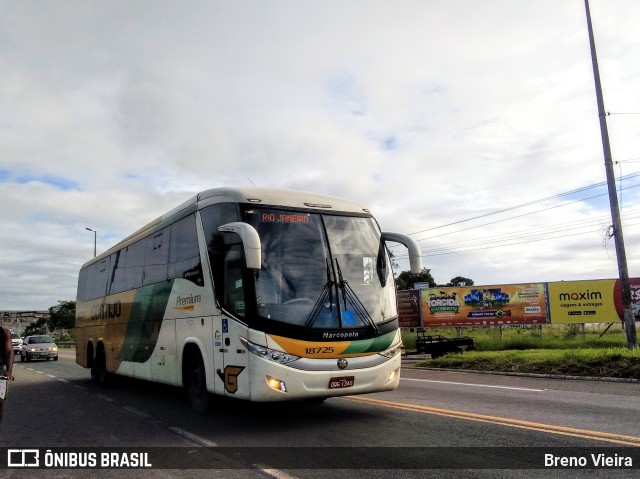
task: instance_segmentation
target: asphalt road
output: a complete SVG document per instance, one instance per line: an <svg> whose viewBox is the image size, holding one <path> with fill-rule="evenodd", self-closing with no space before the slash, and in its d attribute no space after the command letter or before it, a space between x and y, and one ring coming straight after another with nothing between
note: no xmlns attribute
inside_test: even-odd
<svg viewBox="0 0 640 479"><path fill-rule="evenodd" d="M121 377L111 388L100 388L90 383L88 371L76 365L72 351L62 351L60 361L16 363L0 430L0 455L9 454L4 450L36 448L54 451L83 451L87 448L149 450L155 469L122 470L117 468L82 470L81 477L185 477L256 478L413 477L550 477L638 477L638 452L634 457L634 470L603 467L584 469L545 469L540 459L545 455L596 454L626 458L631 450L640 452L640 384L601 382L489 375L404 368L400 388L392 393L330 399L321 404L309 403L254 404L220 399L211 414L202 417L192 412L181 389ZM45 477L80 477L76 469L41 470ZM7 477L24 477L25 469L11 468L1 472ZM199 469L178 469L195 466Z"/></svg>

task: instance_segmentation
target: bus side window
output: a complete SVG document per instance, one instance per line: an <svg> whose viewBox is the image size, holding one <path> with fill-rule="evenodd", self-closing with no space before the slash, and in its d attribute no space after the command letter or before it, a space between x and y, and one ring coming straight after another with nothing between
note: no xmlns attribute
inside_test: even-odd
<svg viewBox="0 0 640 479"><path fill-rule="evenodd" d="M95 273L96 269L93 264L81 270L79 276L78 287L78 291L77 295L79 301L87 301L93 298L95 278Z"/></svg>
<svg viewBox="0 0 640 479"><path fill-rule="evenodd" d="M94 287L93 297L96 298L105 296L107 291L107 286L109 282L111 275L110 261L110 257L108 257L91 266L93 267L97 267L96 271Z"/></svg>
<svg viewBox="0 0 640 479"><path fill-rule="evenodd" d="M125 273L126 255L127 249L125 248L112 255L112 257L116 256L112 261L112 277L110 289L108 294L114 294L119 293L125 290Z"/></svg>
<svg viewBox="0 0 640 479"><path fill-rule="evenodd" d="M125 276L124 283L124 291L137 288L142 286L145 252L145 241L141 240L128 246L127 248Z"/></svg>
<svg viewBox="0 0 640 479"><path fill-rule="evenodd" d="M169 250L169 255L168 278L181 278L186 279L200 286L203 286L203 278L195 220L195 215L191 215L175 223L171 227L171 238Z"/></svg>
<svg viewBox="0 0 640 479"><path fill-rule="evenodd" d="M200 211L204 231L206 239L216 296L219 302L226 305L225 282L225 241L222 233L218 232L218 227L231 222L238 221L239 217L236 205L231 203L221 203L204 208Z"/></svg>
<svg viewBox="0 0 640 479"><path fill-rule="evenodd" d="M243 271L242 267L243 259L242 248L240 244L233 244L225 248L224 257L224 276L223 280L224 288L224 303L228 309L240 316L245 316L245 299L244 292Z"/></svg>
<svg viewBox="0 0 640 479"><path fill-rule="evenodd" d="M145 261L144 268L143 285L147 285L163 281L167 279L167 273L169 246L169 241L170 231L168 228L147 237L145 241L146 245Z"/></svg>

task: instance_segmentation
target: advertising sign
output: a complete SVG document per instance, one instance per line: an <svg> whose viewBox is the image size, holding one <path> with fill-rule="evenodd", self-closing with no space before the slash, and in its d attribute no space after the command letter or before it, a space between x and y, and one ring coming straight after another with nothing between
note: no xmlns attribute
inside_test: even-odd
<svg viewBox="0 0 640 479"><path fill-rule="evenodd" d="M397 292L397 297L399 320L399 327L421 327L420 302L420 291L416 290L403 290Z"/></svg>
<svg viewBox="0 0 640 479"><path fill-rule="evenodd" d="M422 291L422 317L424 326L479 326L502 325L531 324L543 324L548 322L545 293L545 287L543 283L531 283L512 285L480 286L449 287L430 289Z"/></svg>
<svg viewBox="0 0 640 479"><path fill-rule="evenodd" d="M620 281L612 279L594 280L559 282L548 283L549 304L551 315L551 322L555 324L570 323L609 323L623 320L623 305ZM630 281L634 314L637 319L640 315L640 278L632 278Z"/></svg>
<svg viewBox="0 0 640 479"><path fill-rule="evenodd" d="M634 316L638 322L640 319L640 278L630 278L631 297L633 306ZM619 316L621 320L624 320L623 306L621 286L620 281L616 279L616 284L614 290L614 303Z"/></svg>

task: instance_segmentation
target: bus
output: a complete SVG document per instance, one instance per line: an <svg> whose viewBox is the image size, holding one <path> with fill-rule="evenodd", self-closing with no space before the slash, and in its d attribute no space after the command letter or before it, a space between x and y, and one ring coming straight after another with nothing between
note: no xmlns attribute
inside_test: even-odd
<svg viewBox="0 0 640 479"><path fill-rule="evenodd" d="M422 270L418 243L403 234L383 233L369 210L351 201L291 190L215 188L200 193L135 232L105 252L85 263L79 273L76 308L76 363L90 370L93 382L105 385L114 374L184 387L195 412L206 413L215 394L253 401L318 400L336 396L394 390L400 381L401 345L395 285L387 242L401 243L406 246L412 272Z"/></svg>

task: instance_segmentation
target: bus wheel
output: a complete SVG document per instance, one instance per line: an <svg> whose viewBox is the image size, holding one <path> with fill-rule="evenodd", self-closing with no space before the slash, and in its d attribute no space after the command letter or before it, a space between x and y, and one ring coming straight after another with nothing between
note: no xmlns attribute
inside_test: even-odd
<svg viewBox="0 0 640 479"><path fill-rule="evenodd" d="M206 376L204 363L200 353L195 353L190 360L185 379L185 384L190 401L193 410L199 414L205 414L208 412L210 403L210 396L206 386Z"/></svg>
<svg viewBox="0 0 640 479"><path fill-rule="evenodd" d="M93 382L98 385L104 386L108 385L110 375L107 371L106 366L106 359L105 355L104 348L98 347L95 358L93 359L91 367L91 377Z"/></svg>

